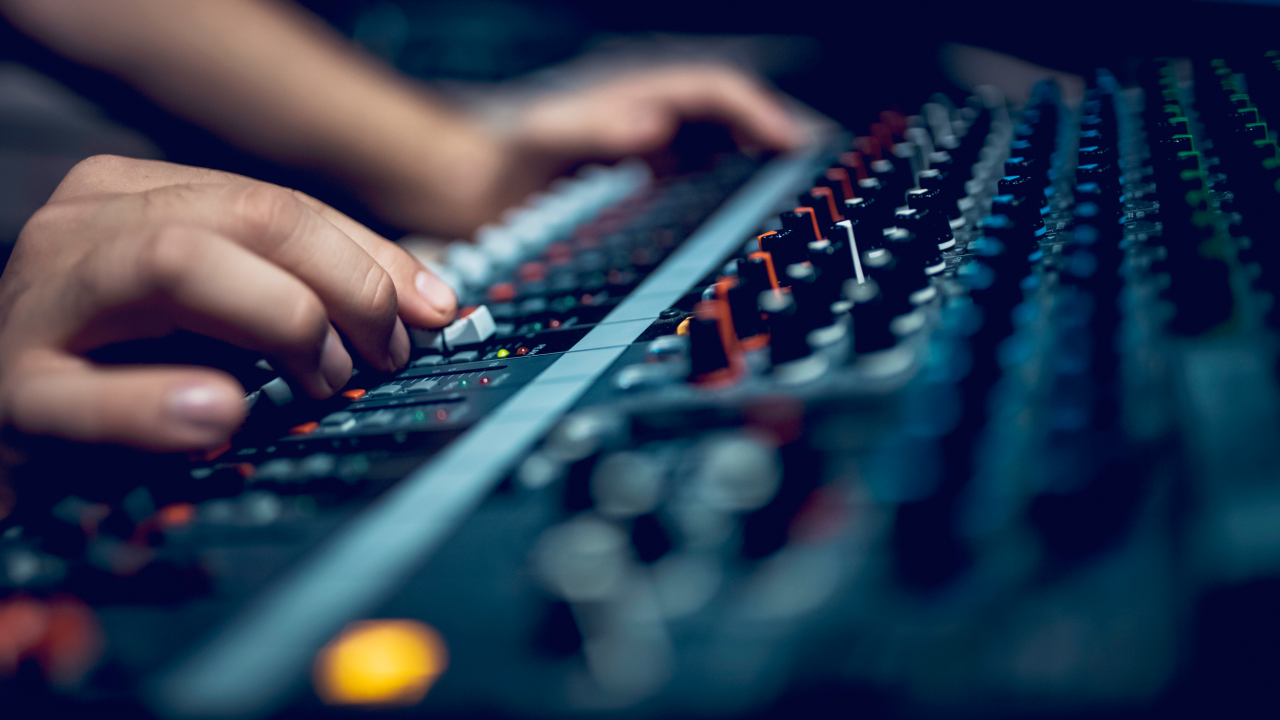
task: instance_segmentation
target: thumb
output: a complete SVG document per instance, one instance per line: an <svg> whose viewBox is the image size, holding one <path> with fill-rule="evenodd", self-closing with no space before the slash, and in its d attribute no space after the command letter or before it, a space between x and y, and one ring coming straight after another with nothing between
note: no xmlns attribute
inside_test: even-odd
<svg viewBox="0 0 1280 720"><path fill-rule="evenodd" d="M103 367L70 358L59 367L11 374L6 408L9 421L17 430L34 434L53 435L79 441L118 443L155 451L181 451L211 448L227 442L245 418L244 390L230 375L203 368L171 367Z"/></svg>

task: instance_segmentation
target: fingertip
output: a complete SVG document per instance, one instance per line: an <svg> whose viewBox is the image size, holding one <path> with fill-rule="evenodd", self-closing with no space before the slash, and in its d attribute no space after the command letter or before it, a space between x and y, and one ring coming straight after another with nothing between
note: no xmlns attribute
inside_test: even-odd
<svg viewBox="0 0 1280 720"><path fill-rule="evenodd" d="M757 106L755 117L755 134L758 140L766 144L770 149L783 150L795 150L809 143L809 139L803 128L779 101L777 97L764 92Z"/></svg>
<svg viewBox="0 0 1280 720"><path fill-rule="evenodd" d="M633 109L628 115L625 122L619 124L613 128L614 141L611 154L618 155L647 152L662 146L669 141L675 130L675 123L670 116L651 106L643 105Z"/></svg>
<svg viewBox="0 0 1280 720"><path fill-rule="evenodd" d="M440 327L451 321L456 313L457 305L457 298L454 290L433 274L424 269L415 274L414 283L416 289L429 308L428 327Z"/></svg>
<svg viewBox="0 0 1280 720"><path fill-rule="evenodd" d="M55 436L82 442L106 442L165 452L205 449L225 444L245 420L244 390L232 376L209 368L96 366L72 357L48 356L21 366L15 371L5 409L6 422L23 434Z"/></svg>
<svg viewBox="0 0 1280 720"><path fill-rule="evenodd" d="M169 436L164 444L175 446L179 449L215 447L228 441L236 429L243 423L246 411L242 389L233 381L213 376L196 379L192 378L170 389L167 398L167 421L156 437Z"/></svg>
<svg viewBox="0 0 1280 720"><path fill-rule="evenodd" d="M397 317L390 341L389 352L389 359L390 371L395 371L407 364L411 351L411 345L406 328L401 318Z"/></svg>
<svg viewBox="0 0 1280 720"><path fill-rule="evenodd" d="M321 349L319 368L323 380L327 385L326 392L317 393L317 397L328 397L339 391L349 381L353 367L353 362L336 331L331 326L327 333Z"/></svg>

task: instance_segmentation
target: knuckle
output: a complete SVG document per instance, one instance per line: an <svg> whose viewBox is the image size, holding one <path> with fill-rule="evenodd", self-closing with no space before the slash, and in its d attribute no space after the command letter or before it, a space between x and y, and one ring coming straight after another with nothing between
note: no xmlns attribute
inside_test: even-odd
<svg viewBox="0 0 1280 720"><path fill-rule="evenodd" d="M189 229L180 226L166 225L155 230L141 243L137 255L137 266L138 276L153 286L169 289L179 286L198 263L194 262L200 251L200 237Z"/></svg>
<svg viewBox="0 0 1280 720"><path fill-rule="evenodd" d="M260 237L287 237L298 225L302 217L303 207L298 199L288 190L277 186L260 183L249 183L240 189L236 204L239 219L246 224L249 231L252 235Z"/></svg>
<svg viewBox="0 0 1280 720"><path fill-rule="evenodd" d="M20 237L29 236L33 238L43 237L65 226L77 216L79 212L72 204L64 203L51 203L43 206L31 215L20 234Z"/></svg>
<svg viewBox="0 0 1280 720"><path fill-rule="evenodd" d="M332 210L326 203L307 194L299 190L293 189L286 191L294 198L299 205L322 217L328 212Z"/></svg>
<svg viewBox="0 0 1280 720"><path fill-rule="evenodd" d="M329 322L326 310L321 302L314 294L304 292L291 299L291 306L285 316L277 338L282 347L296 352L300 348L318 347L325 337L328 331Z"/></svg>
<svg viewBox="0 0 1280 720"><path fill-rule="evenodd" d="M88 157L76 164L67 174L63 183L76 184L117 173L124 169L133 161L128 158L107 154L101 154Z"/></svg>
<svg viewBox="0 0 1280 720"><path fill-rule="evenodd" d="M302 191L294 189L291 189L287 191L298 201L306 205L313 207L322 206L322 202Z"/></svg>
<svg viewBox="0 0 1280 720"><path fill-rule="evenodd" d="M384 319L395 315L397 311L397 295L393 279L389 273L375 263L367 270L357 301L358 306L364 313L373 318Z"/></svg>

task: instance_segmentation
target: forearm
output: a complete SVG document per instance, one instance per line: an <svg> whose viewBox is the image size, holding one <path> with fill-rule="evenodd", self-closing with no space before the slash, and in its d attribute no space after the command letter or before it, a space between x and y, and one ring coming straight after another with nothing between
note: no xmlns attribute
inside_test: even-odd
<svg viewBox="0 0 1280 720"><path fill-rule="evenodd" d="M424 213L446 231L461 216L477 212L466 207L468 196L479 196L498 158L489 138L468 126L466 119L390 70L357 51L313 17L288 4L251 0L0 0L0 6L18 27L66 56L123 77L172 110L248 149L279 160L313 167L345 177L370 198L393 187L424 186L431 196L418 200L434 209Z"/></svg>

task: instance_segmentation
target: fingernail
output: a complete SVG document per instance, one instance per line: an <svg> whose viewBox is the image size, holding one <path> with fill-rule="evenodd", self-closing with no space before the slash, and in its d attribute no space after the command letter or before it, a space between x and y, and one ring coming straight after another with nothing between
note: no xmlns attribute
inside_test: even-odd
<svg viewBox="0 0 1280 720"><path fill-rule="evenodd" d="M352 367L352 361L335 330L330 328L323 345L320 363L320 370L332 392L338 391L350 378Z"/></svg>
<svg viewBox="0 0 1280 720"><path fill-rule="evenodd" d="M433 308L442 313L450 314L456 306L456 297L454 291L449 286L429 272L423 271L417 274L415 278L415 284L419 292Z"/></svg>
<svg viewBox="0 0 1280 720"><path fill-rule="evenodd" d="M173 390L169 397L169 408L173 418L184 424L204 430L211 429L224 429L237 416L238 410L237 404L242 402L240 398L227 392L225 388L214 385L190 385Z"/></svg>
<svg viewBox="0 0 1280 720"><path fill-rule="evenodd" d="M411 348L407 331L401 319L397 316L390 340L389 353L392 370L398 369L408 362Z"/></svg>

